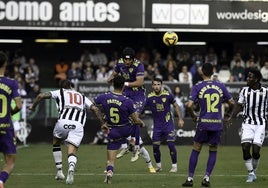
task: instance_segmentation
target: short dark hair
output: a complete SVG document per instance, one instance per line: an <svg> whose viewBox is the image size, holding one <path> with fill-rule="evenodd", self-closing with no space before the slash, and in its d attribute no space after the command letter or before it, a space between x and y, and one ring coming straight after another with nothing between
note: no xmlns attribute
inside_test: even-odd
<svg viewBox="0 0 268 188"><path fill-rule="evenodd" d="M119 75L117 75L117 76L113 78L113 83L114 89L122 89L124 85L125 81L125 78L123 76Z"/></svg>
<svg viewBox="0 0 268 188"><path fill-rule="evenodd" d="M0 66L1 68L4 64L5 63L8 61L8 58L6 54L2 51L0 51Z"/></svg>
<svg viewBox="0 0 268 188"><path fill-rule="evenodd" d="M124 59L134 59L135 55L135 53L134 49L130 47L127 47L123 49L122 56Z"/></svg>
<svg viewBox="0 0 268 188"><path fill-rule="evenodd" d="M210 63L204 63L202 66L202 71L205 76L209 77L213 75L213 65Z"/></svg>
<svg viewBox="0 0 268 188"><path fill-rule="evenodd" d="M250 69L250 71L249 72L253 74L256 79L260 82L262 79L262 75L260 71L256 69Z"/></svg>
<svg viewBox="0 0 268 188"><path fill-rule="evenodd" d="M162 85L162 81L163 82L161 78L156 77L152 80L152 84L154 81L160 82Z"/></svg>
<svg viewBox="0 0 268 188"><path fill-rule="evenodd" d="M69 89L73 87L74 87L74 85L70 80L66 79L62 80L59 82L59 84L60 88Z"/></svg>

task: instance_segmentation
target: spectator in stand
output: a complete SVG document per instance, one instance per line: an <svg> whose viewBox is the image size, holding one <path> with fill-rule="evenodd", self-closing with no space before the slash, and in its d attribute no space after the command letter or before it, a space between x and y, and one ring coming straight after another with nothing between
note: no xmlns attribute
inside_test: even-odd
<svg viewBox="0 0 268 188"><path fill-rule="evenodd" d="M101 65L99 69L97 69L96 74L96 81L99 82L106 82L109 77L109 76L106 70L106 66L102 65Z"/></svg>
<svg viewBox="0 0 268 188"><path fill-rule="evenodd" d="M77 61L76 63L75 61L71 63L71 68L68 70L67 75L68 80L69 80L73 83L75 83L79 81L80 79L81 81L82 75L81 71L78 67Z"/></svg>
<svg viewBox="0 0 268 188"><path fill-rule="evenodd" d="M27 93L27 97L33 99L37 97L41 92L41 88L40 88L39 84L36 83L33 87L33 89L28 92L30 93Z"/></svg>
<svg viewBox="0 0 268 188"><path fill-rule="evenodd" d="M184 51L182 55L182 60L178 62L178 70L182 70L183 65L184 66L187 66L188 70L190 69L193 64L192 59L191 61L190 54L188 52Z"/></svg>
<svg viewBox="0 0 268 188"><path fill-rule="evenodd" d="M18 91L21 97L23 98L27 97L27 93L22 83L23 82L19 82L18 80Z"/></svg>
<svg viewBox="0 0 268 188"><path fill-rule="evenodd" d="M80 61L85 65L88 61L93 62L94 58L93 54L91 53L89 49L85 49L83 53L80 58Z"/></svg>
<svg viewBox="0 0 268 188"><path fill-rule="evenodd" d="M197 60L193 62L195 63L190 67L190 71L192 75L193 78L194 76L198 71L199 67L203 66L202 65L202 61Z"/></svg>
<svg viewBox="0 0 268 188"><path fill-rule="evenodd" d="M35 59L33 57L29 59L29 64L28 65L32 67L33 71L34 72L36 77L36 81L40 80L39 79L39 67L36 63Z"/></svg>
<svg viewBox="0 0 268 188"><path fill-rule="evenodd" d="M154 57L153 62L156 63L157 63L158 68L161 69L164 67L164 61L162 57L162 54L156 50L153 51Z"/></svg>
<svg viewBox="0 0 268 188"><path fill-rule="evenodd" d="M230 77L232 76L233 79L233 76L231 74L231 72L228 66L222 66L218 72L218 77L219 81L225 83L230 81Z"/></svg>
<svg viewBox="0 0 268 188"><path fill-rule="evenodd" d="M260 67L261 68L260 64L260 60L258 59L260 59L254 52L250 52L249 55L248 59L245 63L245 67L247 68L250 67L251 60L252 61L256 62L255 63L255 65L259 71Z"/></svg>
<svg viewBox="0 0 268 188"><path fill-rule="evenodd" d="M201 74L202 76L202 66L199 66L197 72L196 72L194 76L193 74L193 85L197 83L198 83L198 82L203 80Z"/></svg>
<svg viewBox="0 0 268 188"><path fill-rule="evenodd" d="M95 81L96 80L93 68L91 66L87 66L84 68L83 75L83 80L88 81Z"/></svg>
<svg viewBox="0 0 268 188"><path fill-rule="evenodd" d="M210 63L214 66L218 67L218 59L217 54L216 54L214 49L213 47L209 47L208 51L205 57L205 63Z"/></svg>
<svg viewBox="0 0 268 188"><path fill-rule="evenodd" d="M148 64L146 68L146 70L147 74L145 79L148 80L153 80L155 76L155 72L153 66L150 64Z"/></svg>
<svg viewBox="0 0 268 188"><path fill-rule="evenodd" d="M268 82L268 60L267 58L264 62L264 64L260 71L262 75L262 81L267 82Z"/></svg>
<svg viewBox="0 0 268 188"><path fill-rule="evenodd" d="M181 70L181 71L178 76L179 82L184 83L188 83L190 88L193 86L193 81L192 74L188 71L188 67L187 66L183 66Z"/></svg>
<svg viewBox="0 0 268 188"><path fill-rule="evenodd" d="M224 49L220 52L220 55L218 59L218 66L220 70L221 68L222 67L226 66L229 67L230 65L230 58L228 56L227 51L228 50Z"/></svg>
<svg viewBox="0 0 268 188"><path fill-rule="evenodd" d="M29 65L26 70L25 75L25 82L27 83L35 81L33 82L35 82L39 81L38 80L37 76L33 70L33 68ZM30 82L30 79L34 79L32 80Z"/></svg>
<svg viewBox="0 0 268 188"><path fill-rule="evenodd" d="M182 116L182 118L184 118L186 114L185 106L185 102L188 100L186 96L185 98L182 93L181 89L179 85L177 85L176 87L175 85L174 91L173 91L176 102L180 108ZM172 105L172 111L175 116L178 115L175 112L175 110Z"/></svg>
<svg viewBox="0 0 268 188"><path fill-rule="evenodd" d="M108 62L108 58L107 58L106 54L101 51L100 48L96 48L96 51L94 55L93 56L93 61L94 69L97 69L102 65L106 66Z"/></svg>
<svg viewBox="0 0 268 188"><path fill-rule="evenodd" d="M108 66L106 71L107 71L109 77L111 74L112 74L114 66L115 66L116 62L115 60L111 60L110 62L109 60Z"/></svg>
<svg viewBox="0 0 268 188"><path fill-rule="evenodd" d="M170 77L174 78L172 80L177 78L178 72L175 70L177 70L177 66L175 61L174 60L170 60L168 61L167 62L165 68L165 70L163 72L164 79L162 80L168 80L172 78Z"/></svg>
<svg viewBox="0 0 268 188"><path fill-rule="evenodd" d="M138 60L139 59L144 65L145 66L149 65L150 59L150 55L145 47L143 47L137 52L136 56Z"/></svg>
<svg viewBox="0 0 268 188"><path fill-rule="evenodd" d="M55 66L55 74L54 78L57 82L57 85L61 79L62 80L63 80L67 78L67 73L69 69L69 65L66 63L64 59L60 59L58 63Z"/></svg>
<svg viewBox="0 0 268 188"><path fill-rule="evenodd" d="M242 59L241 54L239 51L237 52L236 52L233 58L230 63L230 69L232 70L235 65L236 65L236 61L238 60L241 61L241 66L245 68L245 61Z"/></svg>
<svg viewBox="0 0 268 188"><path fill-rule="evenodd" d="M247 62L248 65L246 69L245 67L245 81L246 81L248 74L250 71L250 70L255 69L259 69L257 64L255 63L254 59L249 59Z"/></svg>
<svg viewBox="0 0 268 188"><path fill-rule="evenodd" d="M245 68L241 66L241 60L236 60L236 64L231 71L231 73L234 77L234 80L240 82L245 80Z"/></svg>
<svg viewBox="0 0 268 188"><path fill-rule="evenodd" d="M192 62L203 62L204 60L204 59L202 55L203 54L201 54L199 49L195 49L194 52L194 54L191 59L192 59Z"/></svg>

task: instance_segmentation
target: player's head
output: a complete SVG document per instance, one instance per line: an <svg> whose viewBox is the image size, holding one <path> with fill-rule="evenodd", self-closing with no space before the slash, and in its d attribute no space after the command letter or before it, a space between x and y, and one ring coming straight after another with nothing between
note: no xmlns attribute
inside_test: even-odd
<svg viewBox="0 0 268 188"><path fill-rule="evenodd" d="M6 54L4 52L0 51L0 67L4 67L2 66L7 62L8 58Z"/></svg>
<svg viewBox="0 0 268 188"><path fill-rule="evenodd" d="M122 57L124 62L126 66L130 66L134 60L135 56L135 52L134 49L130 48L131 47L128 47L124 48L124 49L122 53Z"/></svg>
<svg viewBox="0 0 268 188"><path fill-rule="evenodd" d="M247 84L249 87L253 87L254 85L259 84L262 78L262 75L260 71L256 69L250 69L250 70L247 77Z"/></svg>
<svg viewBox="0 0 268 188"><path fill-rule="evenodd" d="M162 88L162 79L156 77L156 78L153 79L152 83L152 87L154 91L154 92L159 93L161 92Z"/></svg>
<svg viewBox="0 0 268 188"><path fill-rule="evenodd" d="M70 80L66 79L62 80L61 80L59 84L60 88L69 89L73 88L74 86L74 85Z"/></svg>
<svg viewBox="0 0 268 188"><path fill-rule="evenodd" d="M114 89L118 90L122 90L122 89L124 86L125 80L123 76L119 75L113 78L113 83Z"/></svg>
<svg viewBox="0 0 268 188"><path fill-rule="evenodd" d="M213 74L213 65L210 63L204 63L202 66L202 72L205 77L207 77L211 78L211 77Z"/></svg>

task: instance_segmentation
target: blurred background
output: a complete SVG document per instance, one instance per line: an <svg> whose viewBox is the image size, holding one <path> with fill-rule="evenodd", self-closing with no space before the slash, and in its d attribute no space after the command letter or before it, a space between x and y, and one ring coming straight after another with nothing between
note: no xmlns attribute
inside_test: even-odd
<svg viewBox="0 0 268 188"><path fill-rule="evenodd" d="M128 45L136 50L136 57L144 63L146 71L146 79L147 87L152 78L156 76L162 77L166 85L179 99L183 104L187 99L191 86L201 79L198 73L198 69L202 63L209 62L215 66L215 78L227 84L229 91L236 96L240 88L244 85L248 70L254 66L261 70L264 84L268 81L268 20L267 1L192 0L101 0L75 0L63 1L59 0L17 1L0 1L0 50L5 51L9 57L9 65L7 74L11 77L17 79L21 88L21 94L25 100L25 107L21 120L32 132L28 139L32 141L49 140L44 131L49 131L58 116L53 102L45 101L40 108L40 112L32 114L27 111L27 107L38 93L57 88L60 79L68 78L74 82L78 90L84 93L89 97L93 97L98 93L109 90L106 80L111 72L115 62L120 56L122 49ZM179 38L178 44L172 47L166 47L162 41L163 34L167 31L175 31ZM189 120L189 127L185 127L184 130L178 130L178 139L191 138L194 127ZM97 124L86 138L86 142L91 142L98 129ZM227 144L237 144L239 139L239 122L237 128L229 132L234 132L237 139ZM179 86L179 92L175 94L175 86ZM150 114L145 114L145 118L150 119ZM186 113L184 118L188 118Z"/></svg>

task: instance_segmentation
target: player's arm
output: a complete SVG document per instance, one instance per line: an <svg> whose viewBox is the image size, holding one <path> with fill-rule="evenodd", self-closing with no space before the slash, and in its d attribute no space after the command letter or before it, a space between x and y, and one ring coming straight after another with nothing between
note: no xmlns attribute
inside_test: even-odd
<svg viewBox="0 0 268 188"><path fill-rule="evenodd" d="M110 130L109 129L105 121L104 120L103 116L99 108L94 104L93 103L90 107L90 110L95 114L101 125L101 128L106 131Z"/></svg>
<svg viewBox="0 0 268 188"><path fill-rule="evenodd" d="M242 111L243 107L243 105L239 103L237 103L234 105L234 109L233 112L232 117L235 117L233 118L237 117L238 113Z"/></svg>
<svg viewBox="0 0 268 188"><path fill-rule="evenodd" d="M196 124L197 122L198 116L196 115L193 109L194 102L191 100L190 99L186 105L187 112L189 113L192 119Z"/></svg>
<svg viewBox="0 0 268 188"><path fill-rule="evenodd" d="M43 92L45 93L40 93L34 100L33 104L29 107L29 111L30 110L34 111L35 109L35 108L40 101L44 99L50 99L52 95L50 92Z"/></svg>
<svg viewBox="0 0 268 188"><path fill-rule="evenodd" d="M140 127L145 127L145 123L139 118L138 112L134 112L136 113L132 113L130 116L134 123L135 124L140 125Z"/></svg>
<svg viewBox="0 0 268 188"><path fill-rule="evenodd" d="M228 129L230 127L232 123L231 120L233 113L235 105L235 100L234 102L233 98L232 98L227 101L228 107L227 111L224 113L224 122L225 126L227 126Z"/></svg>
<svg viewBox="0 0 268 188"><path fill-rule="evenodd" d="M111 83L114 78L115 77L119 74L118 73L114 71L113 71L109 78L107 80L108 83Z"/></svg>
<svg viewBox="0 0 268 188"><path fill-rule="evenodd" d="M15 106L12 110L11 108L11 113L10 111L11 115L13 115L20 111L22 107L22 102L20 97L15 97L17 98L14 98L15 104Z"/></svg>
<svg viewBox="0 0 268 188"><path fill-rule="evenodd" d="M125 86L132 87L140 87L144 85L144 76L137 76L135 81L131 82L125 82Z"/></svg>
<svg viewBox="0 0 268 188"><path fill-rule="evenodd" d="M182 116L181 110L179 106L175 101L173 104L173 105L178 117L178 125L179 127L183 127L184 123Z"/></svg>

